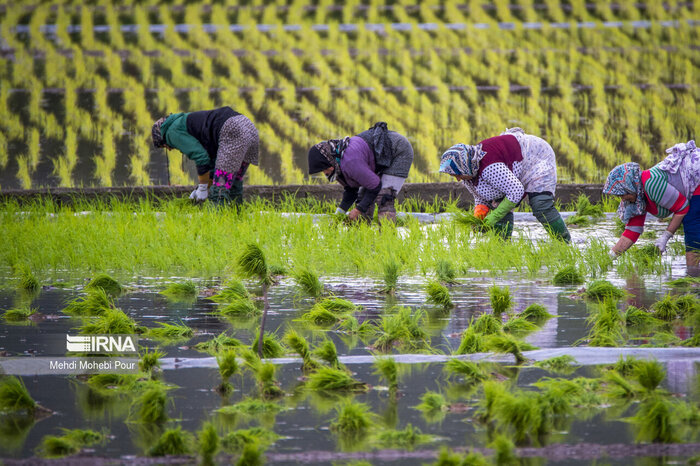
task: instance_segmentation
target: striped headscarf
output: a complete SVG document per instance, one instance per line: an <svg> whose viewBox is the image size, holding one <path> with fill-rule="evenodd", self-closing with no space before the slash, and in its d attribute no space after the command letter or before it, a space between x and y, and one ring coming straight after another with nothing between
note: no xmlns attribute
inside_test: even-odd
<svg viewBox="0 0 700 466"><path fill-rule="evenodd" d="M454 145L441 155L440 172L452 175L467 175L473 177L477 175L479 168L479 164L481 160L486 154L482 149L482 144L472 145L467 145L459 143Z"/></svg>
<svg viewBox="0 0 700 466"><path fill-rule="evenodd" d="M680 172L681 179L686 190L683 194L689 199L700 183L700 149L697 148L694 140L691 140L686 143L679 143L666 150L668 156L662 161L655 166L666 172L673 174Z"/></svg>
<svg viewBox="0 0 700 466"><path fill-rule="evenodd" d="M621 220L626 223L633 217L646 213L646 201L641 179L641 171L638 163L630 162L615 167L610 173L603 188L603 193L609 195L621 196L625 194L636 193L636 202L621 201L618 211Z"/></svg>

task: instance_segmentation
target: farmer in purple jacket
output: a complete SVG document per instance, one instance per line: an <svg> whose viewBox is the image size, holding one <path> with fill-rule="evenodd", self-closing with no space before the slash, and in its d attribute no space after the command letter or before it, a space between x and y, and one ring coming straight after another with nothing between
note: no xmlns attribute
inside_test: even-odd
<svg viewBox="0 0 700 466"><path fill-rule="evenodd" d="M381 122L356 136L323 141L311 147L308 154L309 174L323 172L331 182L337 180L344 188L343 198L335 213L345 213L354 203L355 207L348 213L348 218L353 221L361 216L368 221L372 221L376 202L379 209L379 218L396 219L395 200L407 177L413 160L413 150L409 141L401 134L388 130L386 123Z"/></svg>

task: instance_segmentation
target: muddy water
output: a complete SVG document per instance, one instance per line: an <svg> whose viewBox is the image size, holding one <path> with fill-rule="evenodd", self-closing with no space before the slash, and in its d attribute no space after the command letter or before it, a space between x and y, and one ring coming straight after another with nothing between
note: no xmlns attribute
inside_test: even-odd
<svg viewBox="0 0 700 466"><path fill-rule="evenodd" d="M408 423L440 439L415 448L428 453L406 457L407 453L399 453L399 459L370 452L366 446L343 443L328 427L334 419L338 399L320 397L299 391L301 370L294 361L279 365L278 377L287 396L280 402L287 409L273 416L228 418L213 413L218 407L255 395L255 383L247 376L233 376L234 393L226 400L211 389L219 383L218 373L208 356L190 347L224 331L247 343L252 340L257 320L227 320L209 314L218 306L202 296L192 303L172 303L157 293L167 279L151 278L129 284L135 290L117 300L117 305L141 324L151 327L157 322L184 322L196 331L194 339L165 347L164 380L180 387L169 392L172 402L168 412L187 431L197 431L205 420L213 419L221 432L258 425L272 429L282 437L268 451L270 461L292 465L306 460L328 465L332 459L356 459L365 453L373 464L423 464L440 445L484 447L488 443L485 428L472 420L473 411L447 413L440 422L429 422L415 407L426 390L439 391L467 404L477 396L444 373L440 354L402 358L399 398L390 398L369 363L352 359L372 354L363 342L332 331L310 331L294 320L311 306L311 301L296 297L292 280L284 279L270 290L268 328L282 335L289 324L302 331L313 342L325 336L333 339L356 378L373 386L369 392L355 396L355 400L369 404L377 417L376 423L389 428L404 428ZM448 354L459 345L459 336L474 315L490 311L488 288L494 284L509 286L518 312L533 303L543 304L554 317L540 330L526 340L542 350L531 357L541 359L572 350L584 364L574 375L596 377L596 357L602 362L617 349L586 353L587 348L568 349L587 333L585 321L589 313L586 303L573 297L577 287L554 287L546 277L535 280L514 274L496 279L474 272L449 289L456 307L449 316L441 316L425 304L424 277L401 277L395 298L378 293L381 284L365 277L320 277L333 293L363 307L357 319L377 319L392 304L425 308L430 316L427 325L432 349ZM0 416L0 457L30 458L44 435L59 433L59 428L107 429L112 437L103 445L94 446L94 455L113 458L143 454L156 433L127 422L130 399L101 398L75 378L62 376L29 376L23 378L33 398L57 414L34 423ZM79 322L60 313L67 301L81 294L82 289L43 289L32 303L46 319L25 327L0 323L0 350L9 356L57 356L65 354L65 333L76 333ZM601 446L634 443L634 434L629 423L619 420L625 412L613 417L600 410L581 415L563 430L551 434L547 444L570 444L591 443ZM664 276L622 277L612 272L606 277L629 292L628 303L646 308L670 291L663 283L684 274L682 257L669 258L669 270ZM681 353L660 357L667 369L666 389L695 399L698 352ZM504 362L502 372L524 388L549 373L537 368L508 368ZM0 290L0 311L13 307L20 297L7 286ZM552 458L552 464L587 464L572 452L567 460ZM522 234L524 225L537 238L539 225L520 221L515 230ZM611 458L610 464L642 464L645 459ZM574 241L585 241L586 232L573 230ZM204 364L179 364L175 370L175 360L188 361L195 359ZM687 339L688 329L677 327L676 334ZM143 340L149 347L157 344Z"/></svg>

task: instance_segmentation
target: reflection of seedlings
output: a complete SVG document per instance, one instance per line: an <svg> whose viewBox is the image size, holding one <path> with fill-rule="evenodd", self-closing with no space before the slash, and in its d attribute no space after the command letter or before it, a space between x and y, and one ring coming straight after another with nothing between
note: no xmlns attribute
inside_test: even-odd
<svg viewBox="0 0 700 466"><path fill-rule="evenodd" d="M140 333L140 329L138 329L136 322L119 309L105 309L103 313L99 316L90 318L91 320L84 322L80 329L80 334L129 334Z"/></svg>
<svg viewBox="0 0 700 466"><path fill-rule="evenodd" d="M497 465L511 465L518 464L517 457L515 453L515 445L508 437L502 434L498 434L492 442L486 446L494 450L494 459Z"/></svg>
<svg viewBox="0 0 700 466"><path fill-rule="evenodd" d="M120 295L124 292L124 288L113 278L107 274L98 274L86 285L86 289L95 289L100 288L104 290L107 294L113 297L116 297Z"/></svg>
<svg viewBox="0 0 700 466"><path fill-rule="evenodd" d="M371 413L368 405L361 403L357 403L349 401L337 408L337 418L331 425L331 429L337 432L347 434L361 434L366 432L369 428L371 424Z"/></svg>
<svg viewBox="0 0 700 466"><path fill-rule="evenodd" d="M346 371L323 366L309 375L307 386L310 390L319 391L367 391L367 384L357 381Z"/></svg>
<svg viewBox="0 0 700 466"><path fill-rule="evenodd" d="M152 371L155 369L160 367L160 363L159 359L166 355L157 348L152 352L147 349L144 353L143 353L139 362L139 368L142 372L151 374L153 377Z"/></svg>
<svg viewBox="0 0 700 466"><path fill-rule="evenodd" d="M408 348L419 348L425 346L427 335L425 329L426 312L421 310L416 310L413 315L410 308L400 307L396 313L383 316L378 330L379 336L373 345L380 351L387 351L399 344Z"/></svg>
<svg viewBox="0 0 700 466"><path fill-rule="evenodd" d="M522 317L530 321L534 322L538 324L548 319L553 317L546 309L543 305L537 303L533 303L526 308L520 315Z"/></svg>
<svg viewBox="0 0 700 466"><path fill-rule="evenodd" d="M527 360L522 353L522 351L527 350L534 349L534 347L524 342L519 341L515 338L509 335L492 335L487 337L486 342L486 347L491 350L500 353L507 353L512 354L515 358L516 364L522 364Z"/></svg>
<svg viewBox="0 0 700 466"><path fill-rule="evenodd" d="M104 373L100 374L91 375L87 381L88 385L96 389L120 389L127 390L134 386L138 380L138 376L134 374L115 374Z"/></svg>
<svg viewBox="0 0 700 466"><path fill-rule="evenodd" d="M409 423L406 426L404 430L385 430L378 433L375 440L381 447L388 448L401 448L411 451L417 445L427 443L435 440L435 437L422 433L420 429Z"/></svg>
<svg viewBox="0 0 700 466"><path fill-rule="evenodd" d="M471 383L480 382L487 379L488 375L484 372L478 364L471 361L467 361L455 358L451 358L445 363L444 370L448 371L454 374L458 374L464 377L466 382Z"/></svg>
<svg viewBox="0 0 700 466"><path fill-rule="evenodd" d="M483 422L489 422L494 419L496 412L496 403L499 399L508 395L508 390L503 383L488 380L483 383L482 388L484 396L479 402L479 409L477 414Z"/></svg>
<svg viewBox="0 0 700 466"><path fill-rule="evenodd" d="M253 428L237 430L233 432L229 432L222 440L222 448L231 453L240 453L246 445L253 444L257 444L266 447L274 443L280 437L272 431L258 427Z"/></svg>
<svg viewBox="0 0 700 466"><path fill-rule="evenodd" d="M499 315L506 312L510 309L512 305L512 301L509 289L507 286L503 287L499 287L494 285L495 286L490 287L489 292L491 304L494 314Z"/></svg>
<svg viewBox="0 0 700 466"><path fill-rule="evenodd" d="M171 324L162 322L158 322L159 327L153 328L149 328L144 334L145 337L155 339L168 341L169 340L173 341L190 339L193 335L193 330L189 327L183 324Z"/></svg>
<svg viewBox="0 0 700 466"><path fill-rule="evenodd" d="M0 380L0 411L16 413L17 412L24 412L37 416L41 414L47 414L52 412L38 404L31 396L25 385L21 379L13 376L8 376Z"/></svg>
<svg viewBox="0 0 700 466"><path fill-rule="evenodd" d="M452 263L444 259L439 259L436 264L436 276L438 281L447 285L457 284L456 277L456 272Z"/></svg>
<svg viewBox="0 0 700 466"><path fill-rule="evenodd" d="M214 355L222 351L242 346L242 343L236 338L229 336L222 332L221 334L207 341L198 343L194 347L195 350L205 352L209 354Z"/></svg>
<svg viewBox="0 0 700 466"><path fill-rule="evenodd" d="M566 373L571 373L577 368L573 365L576 363L576 359L572 356L568 355L562 355L560 356L554 357L541 361L536 362L534 365L541 368L551 372Z"/></svg>
<svg viewBox="0 0 700 466"><path fill-rule="evenodd" d="M443 285L437 281L430 281L427 286L426 290L428 297L428 302L434 304L441 306L445 309L449 309L454 307L448 289Z"/></svg>
<svg viewBox="0 0 700 466"><path fill-rule="evenodd" d="M597 300L601 301L607 299L611 299L618 300L624 296L624 292L608 281L602 279L593 281L589 284L584 294L585 298L591 300Z"/></svg>
<svg viewBox="0 0 700 466"><path fill-rule="evenodd" d="M222 407L216 410L216 412L226 415L237 414L241 414L249 416L254 416L262 414L274 414L280 412L283 408L279 404L271 402L248 398L236 404Z"/></svg>
<svg viewBox="0 0 700 466"><path fill-rule="evenodd" d="M178 456L191 454L193 450L192 446L194 442L191 434L181 429L181 427L166 430L149 450L147 455L156 457L163 456L176 455Z"/></svg>
<svg viewBox="0 0 700 466"><path fill-rule="evenodd" d="M652 392L656 390L665 377L666 374L663 365L657 361L651 360L639 360L637 363L633 374L641 386L648 392Z"/></svg>
<svg viewBox="0 0 700 466"><path fill-rule="evenodd" d="M514 439L517 444L523 444L528 438L533 439L543 422L538 406L537 394L530 392L514 391L500 397L496 402L496 418L499 424L511 427L514 432Z"/></svg>
<svg viewBox="0 0 700 466"><path fill-rule="evenodd" d="M266 399L278 398L284 394L275 378L276 367L273 363L267 362L264 363L252 350L247 350L240 353L245 361L246 365L253 373L256 379L261 396Z"/></svg>
<svg viewBox="0 0 700 466"><path fill-rule="evenodd" d="M398 389L398 367L394 359L390 357L375 357L373 365L376 375L380 375L386 382L391 393L395 393Z"/></svg>
<svg viewBox="0 0 700 466"><path fill-rule="evenodd" d="M240 299L249 299L249 294L243 283L238 280L233 280L225 284L223 289L218 293L208 298L211 300L217 302L231 302Z"/></svg>
<svg viewBox="0 0 700 466"><path fill-rule="evenodd" d="M301 292L312 297L318 297L322 295L324 291L324 286L320 281L317 274L311 270L305 267L301 267L293 272L292 276Z"/></svg>
<svg viewBox="0 0 700 466"><path fill-rule="evenodd" d="M433 466L457 466L461 465L478 466L487 466L491 463L483 455L477 452L470 452L465 455L452 452L449 448L443 446L440 450L436 461Z"/></svg>
<svg viewBox="0 0 700 466"><path fill-rule="evenodd" d="M217 312L221 315L235 317L247 317L260 315L263 312L257 307L253 301L248 298L237 298L230 301L224 306L219 307Z"/></svg>
<svg viewBox="0 0 700 466"><path fill-rule="evenodd" d="M197 436L197 449L202 461L200 463L206 465L213 464L213 459L220 447L219 437L215 428L211 422L207 422L199 432Z"/></svg>
<svg viewBox="0 0 700 466"><path fill-rule="evenodd" d="M265 332L263 340L262 349L262 357L267 358L276 358L280 357L284 355L284 349L277 337L276 334L272 333ZM251 349L255 350L255 349L260 347L258 340L259 336L256 337L251 346Z"/></svg>
<svg viewBox="0 0 700 466"><path fill-rule="evenodd" d="M678 430L678 415L672 401L658 397L652 397L641 404L635 416L629 420L637 426L637 441L646 441L664 443L674 443L679 441Z"/></svg>
<svg viewBox="0 0 700 466"><path fill-rule="evenodd" d="M265 303L258 339L258 355L263 358L263 337L268 306L267 305L267 288L274 282L266 261L264 254L258 245L254 243L249 243L239 257L237 263L241 272L245 277L252 278L256 278L261 282L263 298Z"/></svg>
<svg viewBox="0 0 700 466"><path fill-rule="evenodd" d="M70 315L91 316L102 315L108 310L114 307L113 303L105 290L101 288L97 288L89 291L86 297L82 298L77 298L69 302L66 308L63 309L63 312Z"/></svg>
<svg viewBox="0 0 700 466"><path fill-rule="evenodd" d="M229 349L222 352L217 356L217 363L222 380L221 384L217 387L217 391L223 394L229 393L233 388L229 381L229 380L238 370L238 365L235 351Z"/></svg>
<svg viewBox="0 0 700 466"><path fill-rule="evenodd" d="M36 420L33 415L25 413L20 413L16 414L3 414L0 424L0 441L5 452L10 451L14 452L22 448L28 435Z"/></svg>
<svg viewBox="0 0 700 466"><path fill-rule="evenodd" d="M526 319L522 317L513 317L508 320L503 326L502 328L504 332L511 334L517 337L522 337L527 335L537 330L538 330L538 326Z"/></svg>
<svg viewBox="0 0 700 466"><path fill-rule="evenodd" d="M36 313L36 309L27 307L23 308L9 309L3 313L3 319L8 322L22 322L28 320L30 316Z"/></svg>
<svg viewBox="0 0 700 466"><path fill-rule="evenodd" d="M168 298L168 299L176 301L185 301L194 300L197 295L197 290L195 284L191 281L187 281L182 283L172 283L164 290L160 293Z"/></svg>
<svg viewBox="0 0 700 466"><path fill-rule="evenodd" d="M105 440L105 434L90 430L74 429L75 430L63 429L63 436L58 436L48 435L43 438L40 446L38 449L41 455L45 457L52 458L60 457L70 455L77 453L84 447L90 446Z"/></svg>
<svg viewBox="0 0 700 466"><path fill-rule="evenodd" d="M573 265L569 265L559 270L555 275L552 282L556 285L570 285L583 283L584 279L580 272Z"/></svg>
<svg viewBox="0 0 700 466"><path fill-rule="evenodd" d="M307 372L313 370L318 367L318 364L311 356L309 345L308 341L294 329L289 328L284 337L284 342L296 353L302 358L302 371Z"/></svg>
<svg viewBox="0 0 700 466"><path fill-rule="evenodd" d="M324 339L322 343L314 350L314 355L318 356L322 360L326 362L330 367L338 369L343 368L342 364L339 362L338 358L337 349L335 345L332 340L328 339Z"/></svg>
<svg viewBox="0 0 700 466"><path fill-rule="evenodd" d="M38 280L31 271L26 265L19 265L16 269L16 273L19 279L19 289L26 292L33 293L39 290L40 284Z"/></svg>
<svg viewBox="0 0 700 466"><path fill-rule="evenodd" d="M676 346L682 344L683 342L681 339L670 331L658 331L654 332L650 340L646 343L640 346L645 347L663 347Z"/></svg>
<svg viewBox="0 0 700 466"><path fill-rule="evenodd" d="M383 265L383 277L384 285L381 291L388 294L393 295L395 292L397 286L400 270L400 264L393 259Z"/></svg>
<svg viewBox="0 0 700 466"><path fill-rule="evenodd" d="M132 417L136 417L133 422L148 424L161 423L168 419L166 410L167 396L166 392L162 387L156 386L152 386L139 396L132 405Z"/></svg>
<svg viewBox="0 0 700 466"><path fill-rule="evenodd" d="M265 462L263 454L264 454L265 447L257 443L247 443L244 447L240 457L236 463L236 466L263 466Z"/></svg>

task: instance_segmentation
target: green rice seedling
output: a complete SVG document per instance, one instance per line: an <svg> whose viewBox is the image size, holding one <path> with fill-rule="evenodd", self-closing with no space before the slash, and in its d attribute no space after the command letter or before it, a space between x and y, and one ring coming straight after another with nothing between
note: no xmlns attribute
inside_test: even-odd
<svg viewBox="0 0 700 466"><path fill-rule="evenodd" d="M193 335L193 330L189 327L183 324L171 324L163 322L158 322L159 327L149 328L144 334L145 337L163 341L180 341L190 339Z"/></svg>
<svg viewBox="0 0 700 466"><path fill-rule="evenodd" d="M470 354L483 352L487 350L484 343L485 336L475 331L473 326L469 326L463 333L459 348L457 349L456 354Z"/></svg>
<svg viewBox="0 0 700 466"><path fill-rule="evenodd" d="M266 399L271 399L279 397L284 394L275 378L276 367L273 363L267 362L263 362L252 349L247 349L239 353L255 377L259 391L262 397ZM255 343L252 348L256 347Z"/></svg>
<svg viewBox="0 0 700 466"><path fill-rule="evenodd" d="M350 335L358 335L361 337L369 337L374 335L378 332L376 326L372 324L370 320L364 320L361 325L354 316L349 316L339 323L338 329Z"/></svg>
<svg viewBox="0 0 700 466"><path fill-rule="evenodd" d="M510 309L512 305L512 301L509 289L508 287L500 287L493 285L495 286L490 287L489 292L491 304L494 314L499 315L506 312Z"/></svg>
<svg viewBox="0 0 700 466"><path fill-rule="evenodd" d="M12 412L23 411L33 415L40 406L34 401L22 380L22 379L12 376L5 376L0 381L0 411L5 412Z"/></svg>
<svg viewBox="0 0 700 466"><path fill-rule="evenodd" d="M449 448L443 446L440 450L436 461L431 466L487 466L491 464L483 455L477 452L470 452L464 455L452 452Z"/></svg>
<svg viewBox="0 0 700 466"><path fill-rule="evenodd" d="M94 374L88 378L87 382L90 387L97 389L110 389L114 388L127 391L134 387L138 379L138 376L133 374L112 374L105 373L101 374Z"/></svg>
<svg viewBox="0 0 700 466"><path fill-rule="evenodd" d="M98 274L86 285L86 289L93 289L100 288L104 290L109 296L116 297L120 295L124 292L124 288L113 278L107 274Z"/></svg>
<svg viewBox="0 0 700 466"><path fill-rule="evenodd" d="M397 448L411 451L418 445L430 442L434 440L434 436L423 434L421 430L409 423L403 430L384 430L378 433L375 440L377 444L384 448Z"/></svg>
<svg viewBox="0 0 700 466"><path fill-rule="evenodd" d="M624 292L610 283L609 281L601 279L590 282L584 294L585 298L591 300L598 300L600 301L610 299L618 300L624 296Z"/></svg>
<svg viewBox="0 0 700 466"><path fill-rule="evenodd" d="M342 315L337 314L330 311L322 307L314 306L312 309L305 313L301 316L301 320L304 321L310 322L318 326L329 326L341 321Z"/></svg>
<svg viewBox="0 0 700 466"><path fill-rule="evenodd" d="M654 317L661 320L667 321L671 321L678 317L678 307L676 303L674 298L668 293L663 299L657 302L652 305L652 309L654 312Z"/></svg>
<svg viewBox="0 0 700 466"><path fill-rule="evenodd" d="M336 408L337 416L336 420L331 425L331 430L341 433L348 434L361 434L366 432L372 424L372 416L369 406L363 403L359 403L348 401Z"/></svg>
<svg viewBox="0 0 700 466"><path fill-rule="evenodd" d="M230 392L233 388L229 382L229 380L238 370L238 365L235 351L230 349L220 352L216 359L222 381L217 390L221 393L226 394Z"/></svg>
<svg viewBox="0 0 700 466"><path fill-rule="evenodd" d="M102 314L91 318L83 323L80 328L80 333L89 335L102 334L128 334L141 333L135 321L128 316L122 311L118 309L105 309Z"/></svg>
<svg viewBox="0 0 700 466"><path fill-rule="evenodd" d="M483 231L486 227L484 220L474 216L472 212L469 212L459 209L454 212L453 222L457 224L478 231Z"/></svg>
<svg viewBox="0 0 700 466"><path fill-rule="evenodd" d="M134 422L146 424L158 424L162 423L168 419L166 406L167 402L167 396L166 391L162 388L157 386L153 386L141 394L132 404L132 418L135 418Z"/></svg>
<svg viewBox="0 0 700 466"><path fill-rule="evenodd" d="M644 347L665 347L676 346L681 345L683 341L671 331L655 331L648 342L639 346Z"/></svg>
<svg viewBox="0 0 700 466"><path fill-rule="evenodd" d="M188 455L192 453L194 440L191 433L183 431L181 427L165 430L157 441L148 451L148 456L160 457L161 456L177 456Z"/></svg>
<svg viewBox="0 0 700 466"><path fill-rule="evenodd" d="M301 267L294 271L292 275L299 289L302 293L315 298L321 296L324 292L324 286L320 281L317 274L311 270L305 267Z"/></svg>
<svg viewBox="0 0 700 466"><path fill-rule="evenodd" d="M247 398L233 405L225 406L216 410L216 412L226 415L239 414L243 414L247 416L256 416L264 414L277 413L283 410L283 407L276 403L272 402L249 398Z"/></svg>
<svg viewBox="0 0 700 466"><path fill-rule="evenodd" d="M579 284L583 283L584 279L581 273L577 269L574 265L568 265L558 270L553 279L553 283L556 285L570 285Z"/></svg>
<svg viewBox="0 0 700 466"><path fill-rule="evenodd" d="M641 360L637 362L633 375L639 383L647 392L651 392L655 391L666 376L665 370L662 364L654 360Z"/></svg>
<svg viewBox="0 0 700 466"><path fill-rule="evenodd" d="M284 336L284 343L288 346L302 358L302 368L303 372L308 372L317 368L319 364L312 358L308 341L294 329L289 328Z"/></svg>
<svg viewBox="0 0 700 466"><path fill-rule="evenodd" d="M652 397L642 402L636 414L630 420L637 428L637 441L662 443L675 443L679 441L678 424L678 417L673 402L667 399L659 397Z"/></svg>
<svg viewBox="0 0 700 466"><path fill-rule="evenodd" d="M443 307L445 309L450 309L454 306L451 299L448 289L443 285L437 281L431 281L426 285L426 290L428 297L427 302Z"/></svg>
<svg viewBox="0 0 700 466"><path fill-rule="evenodd" d="M653 314L643 309L638 308L634 306L629 306L625 311L623 315L623 320L628 327L639 327L644 328L661 325L664 322L652 316Z"/></svg>
<svg viewBox="0 0 700 466"><path fill-rule="evenodd" d="M496 403L496 418L499 424L503 426L512 428L514 432L514 439L517 444L523 444L528 438L532 438L534 434L538 431L542 422L541 412L538 408L537 395L530 392L515 391L517 392L510 392L506 395L498 399Z"/></svg>
<svg viewBox="0 0 700 466"><path fill-rule="evenodd" d="M589 346L609 347L616 346L623 340L623 320L616 306L616 301L608 299L601 303L597 312L592 313L588 320L593 325L588 335L589 342Z"/></svg>
<svg viewBox="0 0 700 466"><path fill-rule="evenodd" d="M238 298L230 301L225 305L218 308L217 313L225 316L234 317L246 317L259 316L262 312L250 298Z"/></svg>
<svg viewBox="0 0 700 466"><path fill-rule="evenodd" d="M209 299L216 302L232 302L239 299L248 300L250 296L247 290L242 282L238 280L233 280L226 283L222 289L216 294L208 298Z"/></svg>
<svg viewBox="0 0 700 466"><path fill-rule="evenodd" d="M585 227L591 225L592 221L590 217L582 215L575 214L567 218L565 222L568 225L575 225L581 227Z"/></svg>
<svg viewBox="0 0 700 466"><path fill-rule="evenodd" d="M153 370L160 367L160 359L166 355L157 348L153 351L149 351L147 347L146 350L141 356L139 363L139 369L143 372L148 373L152 373Z"/></svg>
<svg viewBox="0 0 700 466"><path fill-rule="evenodd" d="M397 286L398 280L400 273L400 264L393 259L383 265L383 279L384 285L380 292L392 295L394 294Z"/></svg>
<svg viewBox="0 0 700 466"><path fill-rule="evenodd" d="M374 360L373 366L375 370L374 374L382 377L386 382L391 393L395 393L398 389L398 367L394 359L390 357L375 357Z"/></svg>
<svg viewBox="0 0 700 466"><path fill-rule="evenodd" d="M552 372L565 373L569 373L573 372L577 368L572 365L576 363L575 358L569 355L562 355L560 356L554 357L541 361L535 362L535 366L546 370Z"/></svg>
<svg viewBox="0 0 700 466"><path fill-rule="evenodd" d="M522 317L513 317L508 320L503 326L502 328L504 332L511 334L517 337L522 337L527 335L539 329L537 325Z"/></svg>
<svg viewBox="0 0 700 466"><path fill-rule="evenodd" d="M482 385L483 397L479 402L479 408L477 412L477 417L484 422L487 423L494 419L496 412L496 403L499 399L508 395L508 389L504 383L487 380Z"/></svg>
<svg viewBox="0 0 700 466"><path fill-rule="evenodd" d="M172 283L160 293L169 299L176 301L187 301L194 300L197 295L197 289L195 285L192 281L188 281L181 283Z"/></svg>
<svg viewBox="0 0 700 466"><path fill-rule="evenodd" d="M262 347L262 357L267 358L277 358L283 356L285 352L284 348L277 338L276 334L265 332ZM251 349L255 349L259 348L259 344L258 340L259 336L256 336L256 338L251 345Z"/></svg>
<svg viewBox="0 0 700 466"><path fill-rule="evenodd" d="M359 307L347 300L341 298L335 297L329 297L323 299L317 303L314 307L318 307L337 314L344 314L356 311Z"/></svg>
<svg viewBox="0 0 700 466"><path fill-rule="evenodd" d="M521 364L527 361L527 360L522 353L522 351L535 348L526 343L519 341L515 338L509 335L489 335L486 340L486 347L490 350L500 353L511 353L515 358L516 364Z"/></svg>
<svg viewBox="0 0 700 466"><path fill-rule="evenodd" d="M599 204L591 204L589 198L584 194L580 194L577 199L574 206L576 211L578 215L585 216L589 216L595 218L599 218L604 217L603 205Z"/></svg>
<svg viewBox="0 0 700 466"><path fill-rule="evenodd" d="M673 287L689 287L697 285L700 285L700 277L692 277L688 276L684 277L678 279L667 282L666 284Z"/></svg>
<svg viewBox="0 0 700 466"><path fill-rule="evenodd" d="M494 457L495 463L499 466L518 464L514 443L506 435L498 434L490 444L486 445L494 451Z"/></svg>
<svg viewBox="0 0 700 466"><path fill-rule="evenodd" d="M21 265L16 267L16 273L19 280L18 288L22 291L30 293L36 293L40 288L40 284L38 280L29 268L25 265Z"/></svg>
<svg viewBox="0 0 700 466"><path fill-rule="evenodd" d="M445 363L444 370L454 374L462 375L467 383L477 383L486 380L488 376L477 363L471 361L467 361L455 358L451 358Z"/></svg>
<svg viewBox="0 0 700 466"><path fill-rule="evenodd" d="M105 290L101 288L95 288L88 291L88 295L83 298L77 298L69 302L62 312L70 315L89 316L95 316L104 314L106 310L114 308L114 304Z"/></svg>
<svg viewBox="0 0 700 466"><path fill-rule="evenodd" d="M195 350L205 352L212 355L215 355L222 351L242 346L242 343L236 338L229 336L223 332L208 341L197 343L194 347Z"/></svg>
<svg viewBox="0 0 700 466"><path fill-rule="evenodd" d="M215 427L211 422L206 422L197 435L197 450L201 459L201 464L213 464L213 459L220 447L220 440Z"/></svg>
<svg viewBox="0 0 700 466"><path fill-rule="evenodd" d="M324 366L309 375L306 387L314 391L367 391L367 385L354 379L347 371Z"/></svg>
<svg viewBox="0 0 700 466"><path fill-rule="evenodd" d="M640 360L639 360L632 356L624 357L621 355L618 360L615 364L611 366L611 369L626 377L631 376L635 372Z"/></svg>
<svg viewBox="0 0 700 466"><path fill-rule="evenodd" d="M439 259L436 263L436 277L439 282L444 284L449 285L457 284L456 277L456 271L452 263L444 259Z"/></svg>
<svg viewBox="0 0 700 466"><path fill-rule="evenodd" d="M433 412L444 411L448 411L448 406L447 402L442 394L436 392L428 391L421 396L421 403L415 407L424 412L432 413Z"/></svg>
<svg viewBox="0 0 700 466"><path fill-rule="evenodd" d="M226 451L232 453L240 453L247 444L256 444L267 447L275 442L280 437L272 431L258 427L248 429L240 429L233 432L229 432L222 440L222 448Z"/></svg>
<svg viewBox="0 0 700 466"><path fill-rule="evenodd" d="M67 429L63 429L63 436L58 436L48 435L43 438L38 450L41 455L48 458L56 458L77 453L83 448L105 440L105 435L96 431L77 429L71 430Z"/></svg>
<svg viewBox="0 0 700 466"><path fill-rule="evenodd" d="M687 294L680 296L676 297L675 303L679 316L683 318L694 316L700 313L700 300L696 295L692 294Z"/></svg>
<svg viewBox="0 0 700 466"><path fill-rule="evenodd" d="M618 218L614 218L614 223L613 234L616 236L621 236L624 232L626 228L626 224L620 219Z"/></svg>
<svg viewBox="0 0 700 466"><path fill-rule="evenodd" d="M604 379L607 385L607 392L610 397L614 399L629 399L636 398L639 392L638 388L633 385L630 381L615 370L613 370L606 372Z"/></svg>
<svg viewBox="0 0 700 466"><path fill-rule="evenodd" d="M493 335L502 333L502 325L500 320L492 314L488 314L484 313L479 316L476 320L470 323L470 327L473 327L475 332L484 335Z"/></svg>
<svg viewBox="0 0 700 466"><path fill-rule="evenodd" d="M416 310L413 315L409 308L400 307L395 314L386 315L382 318L378 332L379 336L373 345L381 351L387 351L399 344L409 348L418 348L426 345L427 334L424 328L426 317L425 311Z"/></svg>
<svg viewBox="0 0 700 466"><path fill-rule="evenodd" d="M24 307L26 308L19 308L9 309L4 312L2 318L7 322L22 322L28 320L30 316L31 316L38 311L34 308Z"/></svg>
<svg viewBox="0 0 700 466"><path fill-rule="evenodd" d="M343 368L342 364L339 361L336 347L332 340L328 339L324 339L322 343L317 346L314 351L314 355L315 355L327 363L330 367L338 369Z"/></svg>
<svg viewBox="0 0 700 466"><path fill-rule="evenodd" d="M237 260L238 267L244 277L252 278L256 278L261 282L264 300L267 304L267 287L274 283L273 279L269 269L263 252L257 244L253 243L249 243ZM264 339L263 337L267 312L267 305L265 305L260 327L260 332L258 338L258 355L263 358L263 345Z"/></svg>
<svg viewBox="0 0 700 466"><path fill-rule="evenodd" d="M261 445L257 443L249 443L245 445L242 451L241 455L236 463L236 466L262 466L265 464L264 455L264 451L265 447Z"/></svg>

